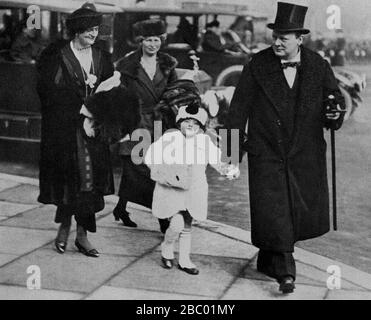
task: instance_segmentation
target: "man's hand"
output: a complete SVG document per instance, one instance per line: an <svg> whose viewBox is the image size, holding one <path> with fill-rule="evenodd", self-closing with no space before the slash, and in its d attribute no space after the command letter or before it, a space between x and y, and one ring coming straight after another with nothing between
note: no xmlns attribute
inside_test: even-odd
<svg viewBox="0 0 371 320"><path fill-rule="evenodd" d="M337 102L336 104L335 96L333 95L329 95L328 97L325 117L326 115L327 120L337 120L340 118L341 114L346 112L346 110L342 109L340 105Z"/></svg>
<svg viewBox="0 0 371 320"><path fill-rule="evenodd" d="M333 113L326 113L326 118L329 120L338 120L340 117L341 113L340 112L337 112Z"/></svg>

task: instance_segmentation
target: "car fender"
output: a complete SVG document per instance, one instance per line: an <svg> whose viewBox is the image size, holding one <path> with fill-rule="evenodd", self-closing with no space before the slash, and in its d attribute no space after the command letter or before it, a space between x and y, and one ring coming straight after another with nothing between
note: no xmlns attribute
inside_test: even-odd
<svg viewBox="0 0 371 320"><path fill-rule="evenodd" d="M225 81L231 74L240 73L241 75L244 66L242 65L233 65L229 67L228 67L221 72L220 73L217 78L215 82L215 86L223 86L225 82Z"/></svg>

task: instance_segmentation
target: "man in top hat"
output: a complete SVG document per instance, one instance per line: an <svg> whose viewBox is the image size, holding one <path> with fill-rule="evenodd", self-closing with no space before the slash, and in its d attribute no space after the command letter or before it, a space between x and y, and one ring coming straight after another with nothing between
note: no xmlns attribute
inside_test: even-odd
<svg viewBox="0 0 371 320"><path fill-rule="evenodd" d="M344 102L329 64L319 55L302 46L303 35L308 34L310 30L303 28L307 7L287 3L279 2L276 21L267 25L273 32L273 43L270 47L253 56L250 62L245 66L231 103L229 119L231 128L241 129L240 149L248 152L251 225L252 243L260 249L257 261L257 270L277 279L283 293L293 293L296 274L295 262L293 257L294 245L297 241L318 237L329 231L329 196L326 166L326 145L323 128L339 129L343 120L340 112L325 112L324 100L331 94L335 97L339 109L344 107ZM247 139L244 133L248 121Z"/></svg>

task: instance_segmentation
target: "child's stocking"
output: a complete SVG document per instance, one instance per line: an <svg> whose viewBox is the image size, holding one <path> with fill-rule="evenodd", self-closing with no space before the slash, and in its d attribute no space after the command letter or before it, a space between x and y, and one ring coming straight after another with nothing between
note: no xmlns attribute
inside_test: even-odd
<svg viewBox="0 0 371 320"><path fill-rule="evenodd" d="M196 266L192 263L190 259L191 245L191 229L189 228L183 230L180 234L179 239L179 263L181 267L186 268L196 268Z"/></svg>
<svg viewBox="0 0 371 320"><path fill-rule="evenodd" d="M166 231L164 238L164 240L161 245L161 249L162 255L165 259L170 259L170 260L174 259L174 244L175 242L178 238L180 233L184 228L184 223L183 216L180 214L175 214L171 219L171 221L169 227Z"/></svg>

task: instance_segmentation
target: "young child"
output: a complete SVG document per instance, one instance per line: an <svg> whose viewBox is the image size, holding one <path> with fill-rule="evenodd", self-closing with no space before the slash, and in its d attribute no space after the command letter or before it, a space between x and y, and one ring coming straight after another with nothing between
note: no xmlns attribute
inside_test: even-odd
<svg viewBox="0 0 371 320"><path fill-rule="evenodd" d="M217 171L231 179L239 176L238 167L221 163L221 150L214 145L209 136L205 134L204 130L208 115L205 109L201 108L197 101L186 106L180 107L176 118L178 130L167 131L163 136L150 146L145 157L145 163L151 168L151 177L156 183L153 197L152 212L156 218L170 218L170 224L164 236L164 240L161 245L162 261L164 267L168 269L172 268L174 264L174 243L179 238L179 254L178 269L195 276L200 272L190 259L191 243L191 227L193 218L199 221L207 220L208 186L205 172L207 164L212 165Z"/></svg>

